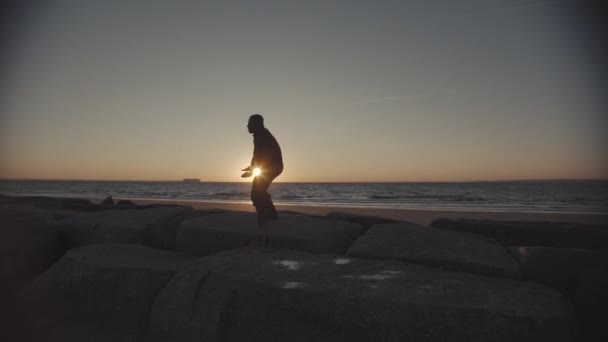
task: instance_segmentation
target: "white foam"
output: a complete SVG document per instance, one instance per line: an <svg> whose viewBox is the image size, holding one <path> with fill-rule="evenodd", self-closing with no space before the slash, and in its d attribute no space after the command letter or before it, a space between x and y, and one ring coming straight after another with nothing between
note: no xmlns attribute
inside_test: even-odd
<svg viewBox="0 0 608 342"><path fill-rule="evenodd" d="M282 287L282 288L289 289L297 288L302 286L302 283L294 281L289 281L291 282L286 282Z"/></svg>
<svg viewBox="0 0 608 342"><path fill-rule="evenodd" d="M344 265L350 263L350 261L352 260L348 259L338 258L340 259L335 259L334 262L335 264L340 265Z"/></svg>
<svg viewBox="0 0 608 342"><path fill-rule="evenodd" d="M282 260L280 261L275 261L274 264L278 264L287 267L288 270L297 270L301 268L301 264L297 261L289 260Z"/></svg>
<svg viewBox="0 0 608 342"><path fill-rule="evenodd" d="M396 275L401 273L403 271L395 271L389 270L386 270L381 272L381 273L384 274Z"/></svg>
<svg viewBox="0 0 608 342"><path fill-rule="evenodd" d="M391 278L391 276L389 275L376 274L374 275L363 275L359 276L359 278L367 280L385 280Z"/></svg>
<svg viewBox="0 0 608 342"><path fill-rule="evenodd" d="M359 276L359 278L367 280L385 280L390 278L402 272L400 271L396 271L386 270L379 273L380 274L368 275L363 275Z"/></svg>

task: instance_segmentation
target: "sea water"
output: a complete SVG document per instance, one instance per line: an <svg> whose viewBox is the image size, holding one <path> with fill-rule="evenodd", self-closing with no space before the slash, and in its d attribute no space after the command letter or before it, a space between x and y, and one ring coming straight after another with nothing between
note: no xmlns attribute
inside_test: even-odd
<svg viewBox="0 0 608 342"><path fill-rule="evenodd" d="M455 210L586 213L608 213L608 180L582 180L580 181L514 181L437 183L273 183L269 190L275 203L320 206ZM246 182L223 183L219 182L178 182L114 181L53 181L31 180L0 180L0 194L15 195L92 198L110 196L114 198L137 199L152 199L246 203L250 203L251 184Z"/></svg>

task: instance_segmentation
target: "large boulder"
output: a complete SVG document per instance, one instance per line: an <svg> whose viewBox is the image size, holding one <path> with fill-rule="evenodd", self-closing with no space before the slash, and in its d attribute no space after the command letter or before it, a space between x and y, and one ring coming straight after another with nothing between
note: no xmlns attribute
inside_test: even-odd
<svg viewBox="0 0 608 342"><path fill-rule="evenodd" d="M43 197L39 199L40 205L45 202L52 207L60 208L69 209L80 211L98 211L102 209L90 201L86 199L76 198L55 198Z"/></svg>
<svg viewBox="0 0 608 342"><path fill-rule="evenodd" d="M135 243L163 249L174 249L175 243L176 230L180 220L185 217L193 211L192 207L178 206L167 206L147 209L137 209L111 210L80 215L59 221L58 228L65 243L70 248L91 244L106 243Z"/></svg>
<svg viewBox="0 0 608 342"><path fill-rule="evenodd" d="M59 219L80 214L84 212L98 211L103 210L99 206L86 199L72 198L62 198L38 196L5 196L0 199L0 204L3 209L25 212L38 215L49 215L56 219Z"/></svg>
<svg viewBox="0 0 608 342"><path fill-rule="evenodd" d="M18 294L17 301L18 315L22 318L18 330L23 340L66 341L135 341L147 327L149 310L156 295L170 280L178 266L189 260L182 255L135 245L119 245L106 244L88 246L68 251L61 259L30 285L26 287Z"/></svg>
<svg viewBox="0 0 608 342"><path fill-rule="evenodd" d="M17 339L15 328L18 322L15 315L15 294L19 289L28 284L36 277L53 264L62 254L64 250L58 236L54 216L43 211L32 211L22 207L10 209L4 203L0 203L2 206L0 210L0 305L1 336L3 341L13 341Z"/></svg>
<svg viewBox="0 0 608 342"><path fill-rule="evenodd" d="M581 329L581 341L592 342L608 341L608 330L606 327L606 319L608 315L608 270L606 267L600 268L588 267L583 270L580 275L575 298L575 307L579 324Z"/></svg>
<svg viewBox="0 0 608 342"><path fill-rule="evenodd" d="M152 308L147 336L148 341L418 341L573 341L575 325L572 307L559 292L536 284L441 270L397 262L347 258L337 255L319 255L294 251L245 249L226 252L196 260L179 271L157 297Z"/></svg>
<svg viewBox="0 0 608 342"><path fill-rule="evenodd" d="M230 212L219 214L197 217L182 221L177 238L177 250L193 255L204 256L223 251L249 245L258 245L263 244L268 247L299 250L320 253L344 253L348 247L360 234L362 227L356 224L340 221L327 220L300 214L292 214L282 213L278 220L266 222L265 227L257 227L256 213L240 212Z"/></svg>
<svg viewBox="0 0 608 342"><path fill-rule="evenodd" d="M560 222L537 222L515 221L505 221L440 218L432 222L432 227L437 228L472 233L489 237L495 239L503 245L516 246L539 246L580 249L608 249L608 226Z"/></svg>
<svg viewBox="0 0 608 342"><path fill-rule="evenodd" d="M60 242L55 219L50 215L32 213L28 212L0 209L1 234L0 243L0 282L6 292L12 293L26 283L30 281L46 269L63 254L63 246Z"/></svg>
<svg viewBox="0 0 608 342"><path fill-rule="evenodd" d="M401 221L399 221L382 217L376 216L360 215L351 213L332 211L325 216L332 219L347 221L348 222L360 224L365 230L369 229L372 226L378 224L397 223Z"/></svg>
<svg viewBox="0 0 608 342"><path fill-rule="evenodd" d="M519 265L515 258L502 246L481 236L426 227L411 223L395 223L393 224L382 224L373 226L353 244L347 253L348 256L368 258L387 259L404 261L451 270L468 272L487 275L520 278Z"/></svg>
<svg viewBox="0 0 608 342"><path fill-rule="evenodd" d="M513 249L520 256L522 275L525 280L540 283L552 287L561 291L569 298L573 299L577 286L581 270L590 267L608 269L608 251L596 250L570 249L546 247L521 247Z"/></svg>

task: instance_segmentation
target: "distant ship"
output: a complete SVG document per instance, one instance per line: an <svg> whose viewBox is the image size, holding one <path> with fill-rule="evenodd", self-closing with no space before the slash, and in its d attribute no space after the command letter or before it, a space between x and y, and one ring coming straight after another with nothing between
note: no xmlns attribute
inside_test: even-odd
<svg viewBox="0 0 608 342"><path fill-rule="evenodd" d="M196 178L187 178L182 181L184 182L200 182L200 179Z"/></svg>

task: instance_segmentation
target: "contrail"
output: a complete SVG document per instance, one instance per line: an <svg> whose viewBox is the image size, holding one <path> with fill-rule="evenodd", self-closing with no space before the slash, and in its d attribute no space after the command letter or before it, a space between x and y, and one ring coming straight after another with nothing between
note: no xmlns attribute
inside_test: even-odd
<svg viewBox="0 0 608 342"><path fill-rule="evenodd" d="M430 91L423 92L419 91L415 94L405 95L399 96L371 99L354 102L349 103L350 106L357 105L382 102L403 99L410 98L414 98L426 95L430 93ZM436 90L453 93L457 93L457 90L444 86L438 86Z"/></svg>
<svg viewBox="0 0 608 342"><path fill-rule="evenodd" d="M414 97L411 95L403 95L405 96L400 96L390 97L380 98L367 100L350 103L350 105L358 105L371 103L388 101L393 100L401 99L405 98L409 98Z"/></svg>
<svg viewBox="0 0 608 342"><path fill-rule="evenodd" d="M499 13L524 9L530 8L539 7L561 3L563 1L548 1L546 2L542 2L530 4L523 5L519 5L507 7L502 7L490 10L479 12L458 14L454 15L432 18L418 20L407 23L408 24L417 24L432 23L457 19L460 19L478 16L484 16Z"/></svg>

